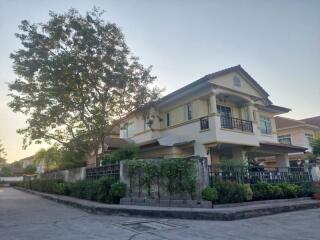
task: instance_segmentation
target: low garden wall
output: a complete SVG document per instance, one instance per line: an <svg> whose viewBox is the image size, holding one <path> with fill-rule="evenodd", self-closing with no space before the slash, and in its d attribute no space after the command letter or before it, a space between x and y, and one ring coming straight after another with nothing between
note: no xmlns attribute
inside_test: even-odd
<svg viewBox="0 0 320 240"><path fill-rule="evenodd" d="M66 182L75 182L79 180L82 180L86 178L86 167L79 167L81 168L76 168L72 169L57 171L45 173L40 175L40 179L59 180L63 180Z"/></svg>

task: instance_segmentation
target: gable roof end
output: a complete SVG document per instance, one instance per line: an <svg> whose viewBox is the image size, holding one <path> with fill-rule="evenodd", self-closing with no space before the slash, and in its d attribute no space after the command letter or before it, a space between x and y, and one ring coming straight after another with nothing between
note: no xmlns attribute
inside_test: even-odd
<svg viewBox="0 0 320 240"><path fill-rule="evenodd" d="M309 124L318 126L319 128L320 126L320 116L318 116L309 118L299 120Z"/></svg>

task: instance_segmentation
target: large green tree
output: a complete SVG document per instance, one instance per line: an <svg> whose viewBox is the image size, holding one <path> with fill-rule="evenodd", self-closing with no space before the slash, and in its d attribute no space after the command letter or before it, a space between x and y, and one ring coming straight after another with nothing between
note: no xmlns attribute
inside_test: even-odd
<svg viewBox="0 0 320 240"><path fill-rule="evenodd" d="M20 40L23 47L10 55L13 60L13 69L18 78L13 82L9 84L10 95L12 99L9 105L14 111L27 115L26 128L19 129L18 133L24 135L24 143L25 147L34 142L39 143L43 141L50 142L55 141L68 148L89 152L94 151L97 155L99 146L104 147L103 140L123 116L146 103L157 99L160 93L159 89L153 86L155 78L150 73L151 67L145 68L130 51L125 41L124 35L116 24L104 21L102 17L103 12L94 9L82 16L76 9L70 9L67 13L61 14L50 12L49 22L32 24L25 20L19 25L20 32L15 35Z"/></svg>

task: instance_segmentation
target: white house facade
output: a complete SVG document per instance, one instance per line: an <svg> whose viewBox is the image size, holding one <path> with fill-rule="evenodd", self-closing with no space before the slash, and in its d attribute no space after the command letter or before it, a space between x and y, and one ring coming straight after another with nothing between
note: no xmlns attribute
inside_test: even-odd
<svg viewBox="0 0 320 240"><path fill-rule="evenodd" d="M150 103L130 114L122 122L120 128L120 137L136 143L141 149L141 157L157 157L162 158L196 156L207 157L210 163L219 163L222 158L248 160L263 156L275 156L278 166L289 166L288 153L300 151L304 151L304 148L280 143L278 141L274 117L290 111L290 109L273 105L269 98L269 94L239 65L203 77L188 85L162 98L158 102Z"/></svg>

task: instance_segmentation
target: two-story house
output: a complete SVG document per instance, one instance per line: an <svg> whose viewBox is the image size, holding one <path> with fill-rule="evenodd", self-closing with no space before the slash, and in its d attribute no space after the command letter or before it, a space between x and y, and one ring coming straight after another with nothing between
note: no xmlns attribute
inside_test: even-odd
<svg viewBox="0 0 320 240"><path fill-rule="evenodd" d="M302 147L278 143L274 116L285 113L291 109L273 105L269 98L269 94L239 65L207 75L167 95L156 102L150 103L128 115L122 122L120 128L120 137L136 143L141 149L141 158L162 157L166 158L173 157L199 156L208 158L209 163L218 163L223 158L248 160L266 156L274 156L277 161L278 166L289 166L288 153L305 151Z"/></svg>
<svg viewBox="0 0 320 240"><path fill-rule="evenodd" d="M320 132L320 126L315 125L318 123L314 120L320 119L319 117L316 117L307 119L297 120L288 118L280 117L276 117L275 120L277 129L278 137L278 141L281 143L305 147L307 149L306 153L312 152L311 144L315 138ZM298 153L293 153L289 155L290 164L293 166L301 165L304 161L308 162L310 159L310 154Z"/></svg>

